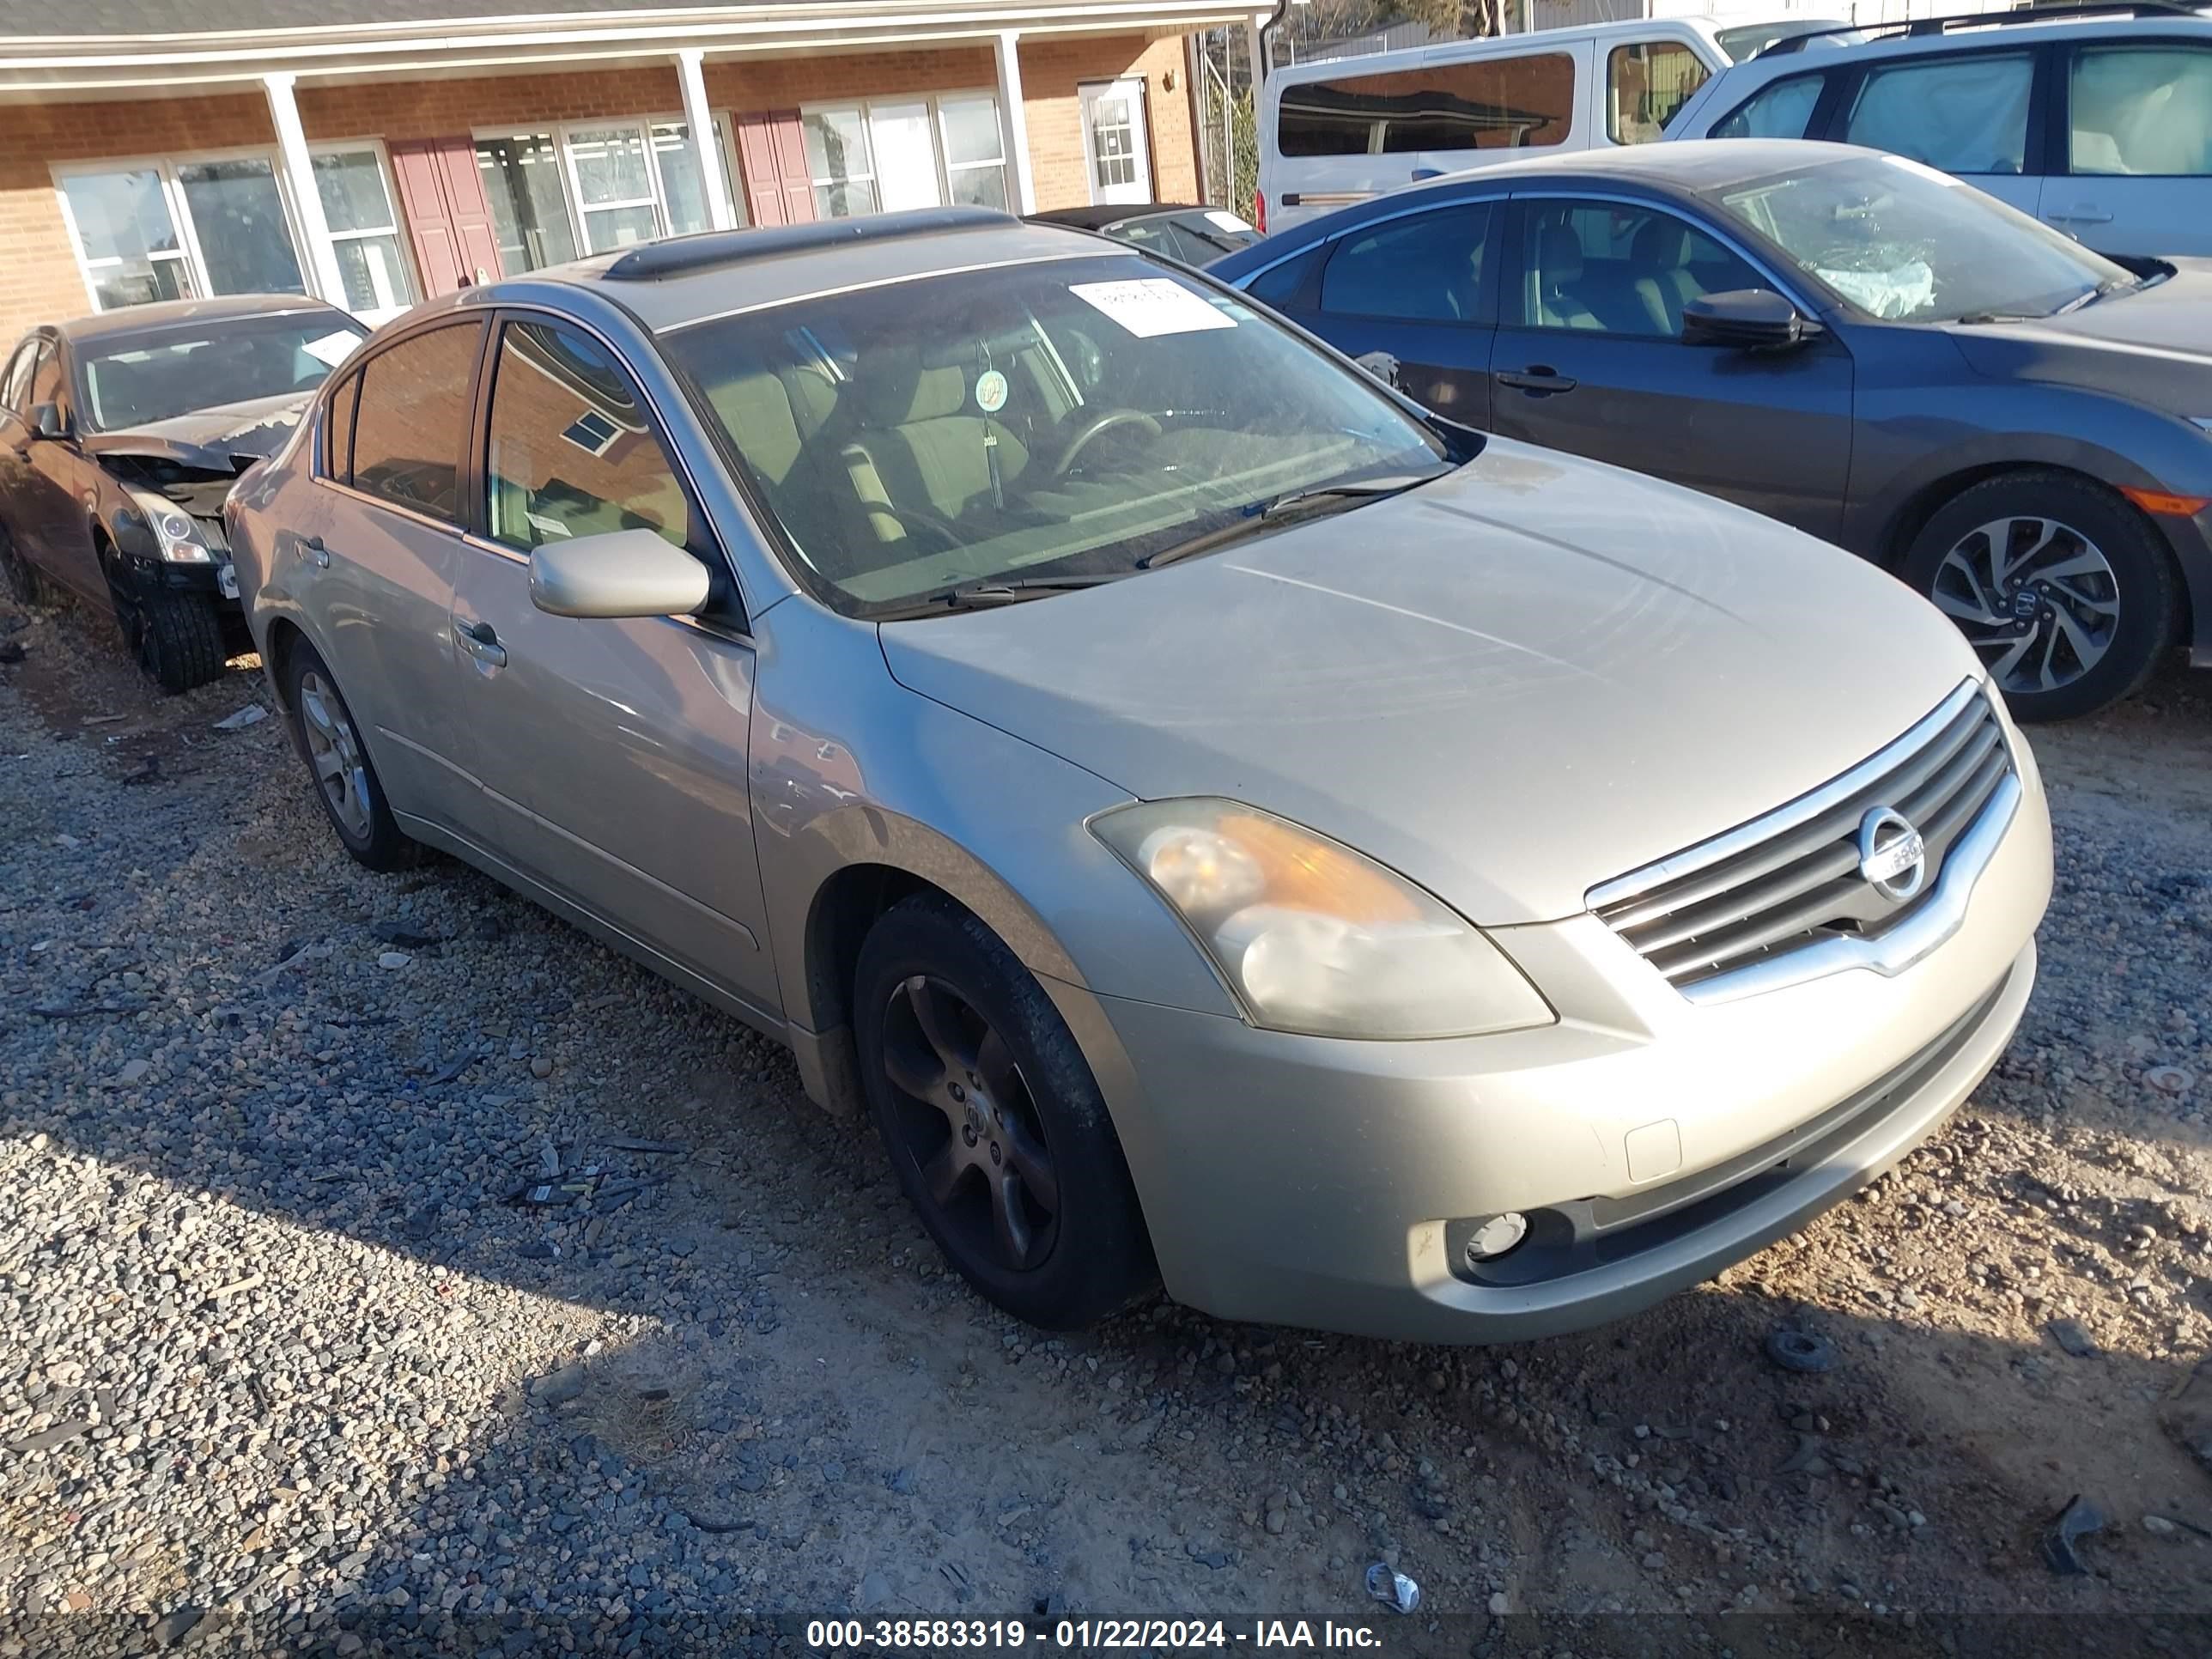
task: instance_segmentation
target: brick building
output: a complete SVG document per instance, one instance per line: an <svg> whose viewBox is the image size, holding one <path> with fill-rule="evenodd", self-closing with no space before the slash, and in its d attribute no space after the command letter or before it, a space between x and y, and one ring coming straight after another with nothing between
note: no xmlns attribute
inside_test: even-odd
<svg viewBox="0 0 2212 1659"><path fill-rule="evenodd" d="M314 292L377 321L427 295L668 234L963 201L1025 210L1097 201L1199 198L1188 33L1255 16L1221 0L729 0L688 5L627 0L0 0L0 341L37 320L187 295L250 291Z"/></svg>

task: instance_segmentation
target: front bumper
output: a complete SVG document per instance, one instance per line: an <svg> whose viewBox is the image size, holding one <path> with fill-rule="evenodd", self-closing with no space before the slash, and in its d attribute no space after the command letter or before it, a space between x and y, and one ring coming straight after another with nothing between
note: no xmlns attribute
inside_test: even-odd
<svg viewBox="0 0 2212 1659"><path fill-rule="evenodd" d="M2051 883L2049 818L2032 758L2015 738L2024 795L1954 933L1893 976L1864 967L1713 1006L1686 1000L1592 915L1495 934L1552 998L1561 1022L1542 1030L1438 1042L1359 1042L1261 1031L1237 1020L1050 987L1093 1064L1127 1154L1167 1286L1176 1298L1222 1316L1417 1340L1489 1343L1579 1329L1632 1313L1750 1255L1872 1180L1941 1125L1995 1065L2015 1028L2035 977L2033 934ZM1462 1248L1478 1219L1510 1211L1534 1218L1529 1242L1494 1263L1470 1267Z"/></svg>

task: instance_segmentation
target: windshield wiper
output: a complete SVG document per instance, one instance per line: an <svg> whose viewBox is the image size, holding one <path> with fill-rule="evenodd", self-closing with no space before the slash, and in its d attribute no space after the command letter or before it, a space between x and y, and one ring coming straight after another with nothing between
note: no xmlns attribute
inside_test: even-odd
<svg viewBox="0 0 2212 1659"><path fill-rule="evenodd" d="M875 613L874 621L898 620L1012 604L1054 593L1091 587L1126 578L1129 572L1115 571L1006 580L991 579L969 583L908 602L896 608Z"/></svg>
<svg viewBox="0 0 2212 1659"><path fill-rule="evenodd" d="M1976 325L2041 320L2054 313L2032 313L2021 312L1980 311L1963 314L1954 320L1960 325Z"/></svg>
<svg viewBox="0 0 2212 1659"><path fill-rule="evenodd" d="M2063 304L2052 313L2053 316L2064 315L2085 307L2115 293L2133 291L2143 285L2140 279L2129 276L2106 280L2092 289Z"/></svg>
<svg viewBox="0 0 2212 1659"><path fill-rule="evenodd" d="M1146 571L1221 547L1288 520L1343 508L1414 488L1441 474L1401 476L1321 487L1287 493L1253 504L1231 522L1156 551L1139 560L1134 568Z"/></svg>

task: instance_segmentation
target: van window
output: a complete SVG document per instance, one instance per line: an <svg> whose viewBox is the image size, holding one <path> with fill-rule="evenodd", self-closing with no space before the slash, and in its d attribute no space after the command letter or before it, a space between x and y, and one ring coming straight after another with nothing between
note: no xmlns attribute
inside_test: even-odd
<svg viewBox="0 0 2212 1659"><path fill-rule="evenodd" d="M1289 86L1280 96L1278 153L1292 157L1547 147L1563 143L1571 130L1575 92L1574 59L1562 52L1426 66Z"/></svg>
<svg viewBox="0 0 2212 1659"><path fill-rule="evenodd" d="M1677 112L1709 76L1708 66L1686 45L1674 41L1650 41L1615 46L1607 56L1606 83L1607 136L1619 144L1657 141Z"/></svg>
<svg viewBox="0 0 2212 1659"><path fill-rule="evenodd" d="M2162 45L2151 47L2085 48L2077 57L2072 74L2069 169L2075 174L2203 177L2212 173L2212 51Z"/></svg>
<svg viewBox="0 0 2212 1659"><path fill-rule="evenodd" d="M1800 139L1805 137L1824 86L1824 76L1817 72L1797 75L1770 83L1711 129L1707 136L1717 138L1780 138Z"/></svg>
<svg viewBox="0 0 2212 1659"><path fill-rule="evenodd" d="M1954 174L2017 175L2023 173L2033 70L2031 55L2022 52L1954 57L1871 70L1866 76L1843 135L1846 142L1883 149Z"/></svg>

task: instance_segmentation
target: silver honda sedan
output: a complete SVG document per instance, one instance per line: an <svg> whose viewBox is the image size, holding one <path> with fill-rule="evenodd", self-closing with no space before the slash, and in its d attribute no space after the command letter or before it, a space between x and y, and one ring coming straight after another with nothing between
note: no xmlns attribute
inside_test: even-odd
<svg viewBox="0 0 2212 1659"><path fill-rule="evenodd" d="M2036 763L1964 641L1942 615L1862 560L1704 495L1445 424L1207 278L1078 232L956 210L676 240L472 289L392 325L325 386L289 447L240 485L228 525L253 631L334 832L372 869L456 854L793 1048L807 1093L858 1128L864 1115L951 1263L1000 1307L1055 1328L1099 1320L1152 1285L1220 1316L1441 1341L1519 1339L1608 1320L1715 1274L1869 1181L1944 1121L1995 1063L2028 997L2052 866Z"/></svg>

